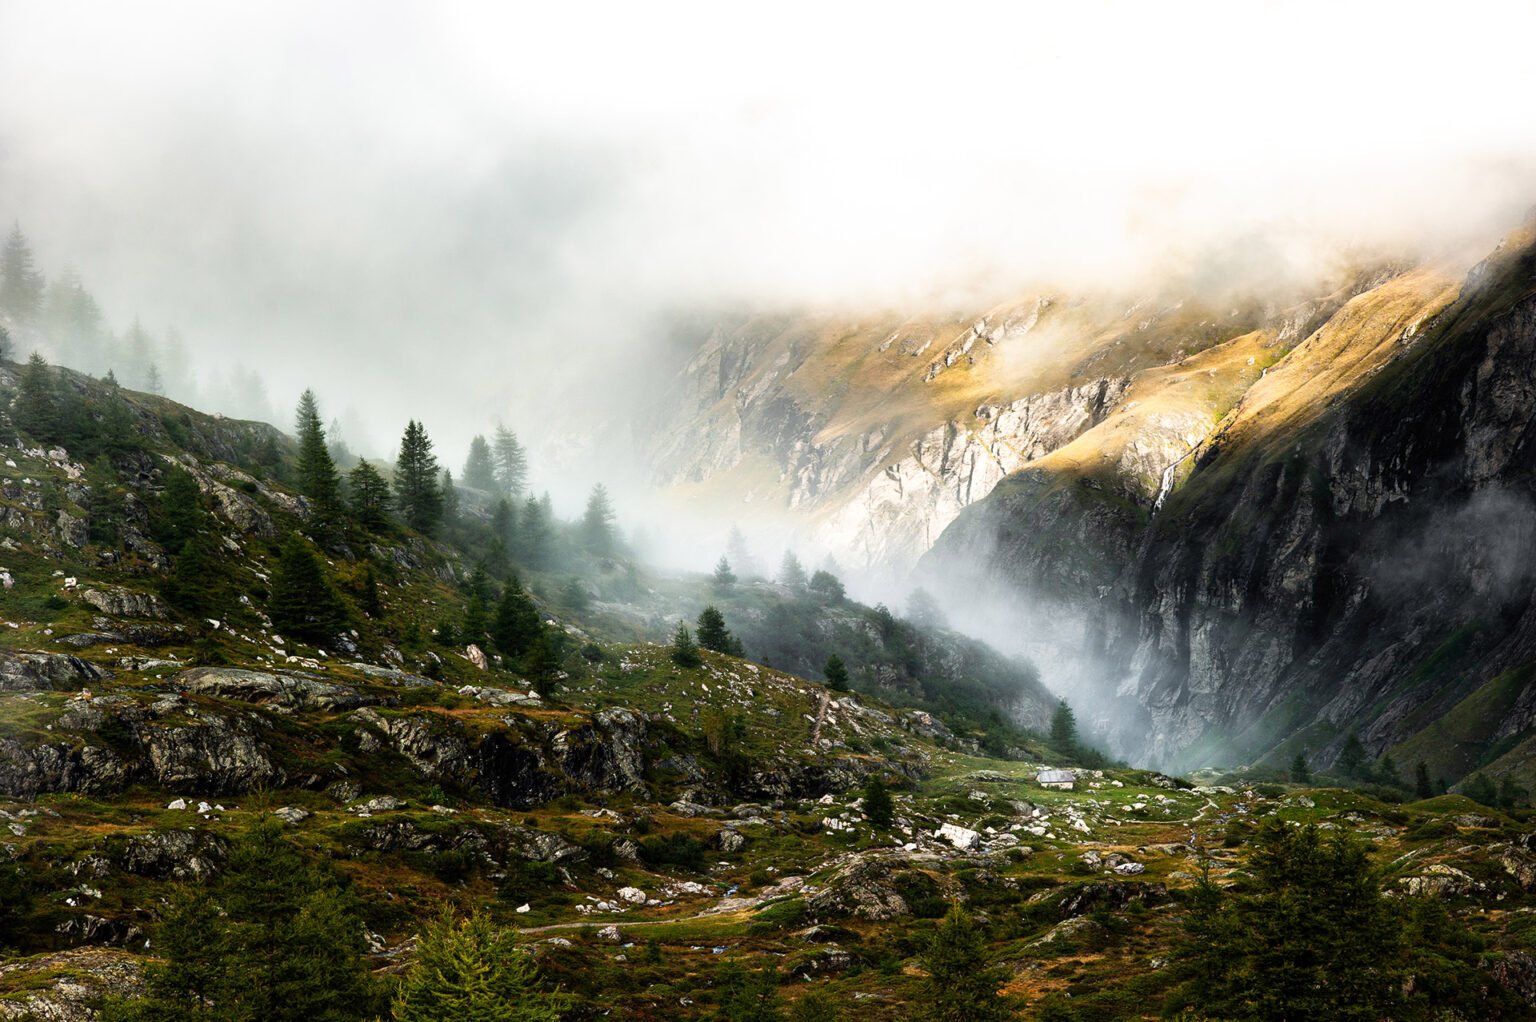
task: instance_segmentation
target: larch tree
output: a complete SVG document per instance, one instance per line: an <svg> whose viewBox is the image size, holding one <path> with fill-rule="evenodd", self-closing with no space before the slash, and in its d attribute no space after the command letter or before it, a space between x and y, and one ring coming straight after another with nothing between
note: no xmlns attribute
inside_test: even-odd
<svg viewBox="0 0 1536 1022"><path fill-rule="evenodd" d="M429 533L436 527L442 517L442 495L439 489L438 466L432 443L423 425L415 420L410 420L403 435L396 465L394 484L397 507L406 524L417 531Z"/></svg>

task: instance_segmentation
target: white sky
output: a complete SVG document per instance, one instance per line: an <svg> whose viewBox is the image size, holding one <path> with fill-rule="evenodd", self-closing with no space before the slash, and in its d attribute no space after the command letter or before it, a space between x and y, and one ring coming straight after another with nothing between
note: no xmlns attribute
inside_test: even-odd
<svg viewBox="0 0 1536 1022"><path fill-rule="evenodd" d="M594 371L646 343L647 312L712 301L907 303L978 282L1122 285L1180 253L1256 236L1301 264L1338 244L1426 245L1502 227L1536 201L1536 4L1293 3L729 4L74 3L0 0L0 217L19 217L50 272L73 261L118 326L139 313L151 327L179 326L203 365L238 357L269 375L283 400L309 382L333 412L355 404L385 447L408 415L425 418L455 466L470 433L544 411L542 366L580 364Z"/></svg>

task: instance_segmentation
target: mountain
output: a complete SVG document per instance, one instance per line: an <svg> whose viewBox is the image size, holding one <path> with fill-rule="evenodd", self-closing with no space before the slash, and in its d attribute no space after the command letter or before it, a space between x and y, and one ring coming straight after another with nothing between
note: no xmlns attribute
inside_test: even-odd
<svg viewBox="0 0 1536 1022"><path fill-rule="evenodd" d="M1300 751L1316 766L1330 765L1353 732L1373 755L1426 765L1452 782L1482 768L1531 782L1529 703L1532 506L1529 450L1531 230L1523 229L1479 263L1372 263L1342 274L1333 284L1261 297L1177 280L1157 295L1126 303L1039 295L949 319L736 318L713 326L678 377L676 414L656 435L663 474L685 493L727 485L790 514L838 556L899 570L921 559L917 579L963 609L970 625L1030 651L1050 685L1081 704L1117 754L1170 767L1288 761Z"/></svg>

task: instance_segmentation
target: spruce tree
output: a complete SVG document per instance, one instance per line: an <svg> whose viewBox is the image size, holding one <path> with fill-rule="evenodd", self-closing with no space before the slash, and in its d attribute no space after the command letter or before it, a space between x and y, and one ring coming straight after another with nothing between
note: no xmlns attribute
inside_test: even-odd
<svg viewBox="0 0 1536 1022"><path fill-rule="evenodd" d="M326 434L321 424L317 400L313 391L307 388L301 396L296 412L296 430L298 441L296 472L298 489L308 498L312 511L310 521L316 540L324 545L332 542L339 532L342 514L340 478L326 441Z"/></svg>
<svg viewBox="0 0 1536 1022"><path fill-rule="evenodd" d="M403 435L395 472L394 484L397 506L407 525L420 532L429 533L436 527L442 517L442 495L439 489L438 464L432 452L432 443L422 425L411 419Z"/></svg>
<svg viewBox="0 0 1536 1022"><path fill-rule="evenodd" d="M544 567L549 563L552 534L550 520L546 515L543 503L537 498L530 495L525 503L519 523L518 550L520 560L530 568Z"/></svg>
<svg viewBox="0 0 1536 1022"><path fill-rule="evenodd" d="M178 549L201 533L206 524L208 516L197 480L188 472L174 463L166 471L162 480L162 490L156 502L151 521L151 532L156 541L169 549Z"/></svg>
<svg viewBox="0 0 1536 1022"><path fill-rule="evenodd" d="M928 629L945 627L946 620L936 600L924 588L917 588L912 591L908 598L907 619L920 628Z"/></svg>
<svg viewBox="0 0 1536 1022"><path fill-rule="evenodd" d="M458 524L460 506L458 490L450 471L444 468L440 485L441 502L440 519L443 525L451 529Z"/></svg>
<svg viewBox="0 0 1536 1022"><path fill-rule="evenodd" d="M49 443L58 441L63 421L62 402L57 390L52 369L40 353L33 352L20 375L14 409L14 420L17 427L41 442Z"/></svg>
<svg viewBox="0 0 1536 1022"><path fill-rule="evenodd" d="M719 595L724 595L732 591L737 581L737 577L733 571L727 558L723 554L717 563L711 579L712 588Z"/></svg>
<svg viewBox="0 0 1536 1022"><path fill-rule="evenodd" d="M837 1004L825 991L813 990L802 995L792 1003L788 1016L788 1022L842 1022L844 1016Z"/></svg>
<svg viewBox="0 0 1536 1022"><path fill-rule="evenodd" d="M320 560L300 535L293 533L287 538L271 582L268 611L276 630L318 644L330 641L345 625L346 617L344 605L326 579Z"/></svg>
<svg viewBox="0 0 1536 1022"><path fill-rule="evenodd" d="M36 269L30 245L16 222L0 254L0 306L18 320L25 323L34 321L41 310L44 288L44 278Z"/></svg>
<svg viewBox="0 0 1536 1022"><path fill-rule="evenodd" d="M760 576L759 568L752 557L745 536L738 527L733 525L727 541L726 555L742 579L750 580Z"/></svg>
<svg viewBox="0 0 1536 1022"><path fill-rule="evenodd" d="M771 964L760 970L748 973L741 965L730 963L721 969L716 983L718 1006L709 1022L782 1022L783 1016L779 1009L779 980L776 966Z"/></svg>
<svg viewBox="0 0 1536 1022"><path fill-rule="evenodd" d="M1009 977L1005 971L992 964L984 936L971 916L956 904L938 925L922 958L926 976L921 986L915 1016L922 1022L1005 1022L1014 1018L1015 1014L1009 1002L998 993Z"/></svg>
<svg viewBox="0 0 1536 1022"><path fill-rule="evenodd" d="M739 641L731 634L720 611L713 606L706 606L697 618L697 642L706 649L728 655L741 656L741 647Z"/></svg>
<svg viewBox="0 0 1536 1022"><path fill-rule="evenodd" d="M586 587L579 578L573 576L567 580L561 591L560 598L561 604L570 609L580 611L587 609L590 601L588 592Z"/></svg>
<svg viewBox="0 0 1536 1022"><path fill-rule="evenodd" d="M1418 799L1426 799L1434 796L1434 790L1431 783L1427 765L1425 761L1421 760L1416 763L1415 774L1415 793Z"/></svg>
<svg viewBox="0 0 1536 1022"><path fill-rule="evenodd" d="M805 586L807 577L803 567L793 551L786 551L781 562L777 580L780 584L793 588L801 588Z"/></svg>
<svg viewBox="0 0 1536 1022"><path fill-rule="evenodd" d="M528 469L526 455L514 432L503 425L498 425L494 438L493 451L497 483L502 491L511 498L517 498L526 490Z"/></svg>
<svg viewBox="0 0 1536 1022"><path fill-rule="evenodd" d="M0 362L10 362L14 356L13 343L9 331L2 325L0 325Z"/></svg>
<svg viewBox="0 0 1536 1022"><path fill-rule="evenodd" d="M1050 744L1059 751L1071 754L1077 750L1079 741L1075 715L1070 706L1065 699L1060 699L1053 713L1050 726Z"/></svg>
<svg viewBox="0 0 1536 1022"><path fill-rule="evenodd" d="M686 624L680 621L674 634L670 652L671 659L679 666L687 668L696 668L702 664L702 659L699 653L698 648Z"/></svg>
<svg viewBox="0 0 1536 1022"><path fill-rule="evenodd" d="M829 657L824 669L827 687L834 692L849 692L850 682L849 673L843 661L838 655L834 654Z"/></svg>
<svg viewBox="0 0 1536 1022"><path fill-rule="evenodd" d="M382 615L382 605L376 575L371 563L366 567L360 606L368 617L376 619Z"/></svg>
<svg viewBox="0 0 1536 1022"><path fill-rule="evenodd" d="M358 525L369 531L380 532L387 528L389 507L391 499L389 485L375 468L365 460L360 460L349 474L350 504L352 514Z"/></svg>
<svg viewBox="0 0 1536 1022"><path fill-rule="evenodd" d="M1364 777L1366 761L1366 752L1357 734L1352 732L1348 737L1339 755L1338 764L1340 770L1347 778L1358 779Z"/></svg>
<svg viewBox="0 0 1536 1022"><path fill-rule="evenodd" d="M543 626L540 630L526 658L526 670L536 692L546 698L552 695L562 676L566 647L566 637L564 632L555 627Z"/></svg>
<svg viewBox="0 0 1536 1022"><path fill-rule="evenodd" d="M499 488L497 480L496 467L490 446L483 435L476 435L472 440L461 477L466 487L488 494L496 493Z"/></svg>
<svg viewBox="0 0 1536 1022"><path fill-rule="evenodd" d="M539 637L542 626L537 609L515 576L505 585L491 622L490 633L497 650L505 657L516 660L525 657Z"/></svg>
<svg viewBox="0 0 1536 1022"><path fill-rule="evenodd" d="M557 1022L577 1001L557 989L549 989L541 980L535 958L528 948L520 944L515 930L496 927L486 913L479 911L457 920L450 909L425 928L418 941L412 966L403 976L391 1003L394 1022Z"/></svg>
<svg viewBox="0 0 1536 1022"><path fill-rule="evenodd" d="M580 526L582 544L588 552L597 557L608 557L613 553L615 542L615 515L606 488L600 483L594 486L590 494Z"/></svg>
<svg viewBox="0 0 1536 1022"><path fill-rule="evenodd" d="M1297 752L1293 759L1289 770L1291 782L1299 784L1311 784L1310 770L1304 752Z"/></svg>
<svg viewBox="0 0 1536 1022"><path fill-rule="evenodd" d="M144 997L110 1002L100 1016L103 1022L171 1022L178 1019L217 1022L355 1022L375 1016L379 998L363 956L363 921L358 901L327 867L307 861L282 835L282 823L267 816L231 843L221 875L208 891L179 894L154 940L163 962L147 969Z"/></svg>
<svg viewBox="0 0 1536 1022"><path fill-rule="evenodd" d="M886 787L878 776L871 776L866 784L864 791L864 812L872 824L883 829L891 826L894 815L894 803Z"/></svg>

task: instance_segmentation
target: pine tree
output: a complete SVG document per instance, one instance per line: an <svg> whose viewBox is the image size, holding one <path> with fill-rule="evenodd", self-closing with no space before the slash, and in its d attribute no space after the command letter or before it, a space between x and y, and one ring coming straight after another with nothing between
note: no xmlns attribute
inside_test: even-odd
<svg viewBox="0 0 1536 1022"><path fill-rule="evenodd" d="M518 498L527 487L528 466L525 453L514 432L499 424L494 437L493 450L497 483L502 491L512 498Z"/></svg>
<svg viewBox="0 0 1536 1022"><path fill-rule="evenodd" d="M732 570L729 562L723 554L716 565L710 582L716 594L723 595L732 591L738 578Z"/></svg>
<svg viewBox="0 0 1536 1022"><path fill-rule="evenodd" d="M21 322L33 322L41 310L44 288L44 277L36 270L33 253L17 222L0 253L0 306Z"/></svg>
<svg viewBox="0 0 1536 1022"><path fill-rule="evenodd" d="M326 441L326 434L321 424L317 400L312 390L306 389L301 396L296 412L296 431L298 439L298 451L296 469L298 489L310 501L311 513L310 524L317 541L324 545L334 541L340 530L342 513L340 478Z"/></svg>
<svg viewBox="0 0 1536 1022"><path fill-rule="evenodd" d="M429 533L436 527L442 517L442 495L439 489L438 464L432 452L432 443L422 425L411 419L403 435L395 472L394 485L397 505L407 525L420 532Z"/></svg>
<svg viewBox="0 0 1536 1022"><path fill-rule="evenodd" d="M607 557L612 554L615 545L614 512L606 488L600 483L595 485L589 497L580 527L583 546L596 557Z"/></svg>
<svg viewBox="0 0 1536 1022"><path fill-rule="evenodd" d="M970 915L956 904L939 924L922 958L927 975L922 983L915 1014L921 1022L1005 1022L1016 1017L1009 1002L998 993L1009 977L1005 971L992 964L984 936Z"/></svg>
<svg viewBox="0 0 1536 1022"><path fill-rule="evenodd" d="M499 488L495 463L490 446L483 435L476 435L471 443L462 474L462 480L466 487L489 494L497 492Z"/></svg>
<svg viewBox="0 0 1536 1022"><path fill-rule="evenodd" d="M382 532L388 526L388 512L391 500L389 485L374 467L365 460L360 460L348 475L352 515L360 527L373 532Z"/></svg>
<svg viewBox="0 0 1536 1022"><path fill-rule="evenodd" d="M866 784L864 791L864 813L873 825L883 829L891 826L894 815L894 803L884 784L878 776L871 776Z"/></svg>
<svg viewBox="0 0 1536 1022"><path fill-rule="evenodd" d="M1077 751L1079 741L1074 712L1066 700L1060 699L1053 713L1050 725L1050 744L1059 751L1070 753Z"/></svg>
<svg viewBox="0 0 1536 1022"><path fill-rule="evenodd" d="M530 951L519 944L515 930L497 928L486 913L480 911L456 920L450 908L424 930L417 944L413 964L403 977L391 1003L394 1022L557 1022L576 1002L574 997L542 984L536 962Z"/></svg>
<svg viewBox="0 0 1536 1022"><path fill-rule="evenodd" d="M505 586L492 619L490 633L497 650L506 658L517 660L527 655L539 637L542 627L537 608L514 576Z"/></svg>
<svg viewBox="0 0 1536 1022"><path fill-rule="evenodd" d="M1311 775L1304 751L1296 753L1290 766L1290 778L1293 783L1306 785L1311 783Z"/></svg>
<svg viewBox="0 0 1536 1022"><path fill-rule="evenodd" d="M793 551L786 551L782 560L777 579L780 584L793 588L801 588L805 586L807 578L803 567Z"/></svg>
<svg viewBox="0 0 1536 1022"><path fill-rule="evenodd" d="M673 637L670 655L673 662L682 667L689 668L699 667L702 663L698 648L686 624L680 621Z"/></svg>
<svg viewBox="0 0 1536 1022"><path fill-rule="evenodd" d="M320 560L299 534L293 532L285 543L270 586L269 611L275 630L319 644L330 641L345 625L346 618L344 605L326 579Z"/></svg>
<svg viewBox="0 0 1536 1022"><path fill-rule="evenodd" d="M849 673L843 661L838 655L834 654L829 657L824 669L827 687L834 692L849 692L850 682Z"/></svg>
<svg viewBox="0 0 1536 1022"><path fill-rule="evenodd" d="M1431 783L1427 765L1425 761L1421 760L1416 763L1415 774L1415 793L1418 799L1426 799L1434 796L1434 790Z"/></svg>
<svg viewBox="0 0 1536 1022"><path fill-rule="evenodd" d="M841 603L845 597L845 588L842 582L833 574L825 570L818 570L812 575L808 585L809 589L833 603Z"/></svg>
<svg viewBox="0 0 1536 1022"><path fill-rule="evenodd" d="M719 610L713 606L706 606L697 618L697 641L703 648L723 654L741 656L741 645L728 629L723 616Z"/></svg>
<svg viewBox="0 0 1536 1022"><path fill-rule="evenodd" d="M557 628L545 626L541 628L526 659L526 668L536 692L546 698L552 695L562 676L566 647L566 634Z"/></svg>

